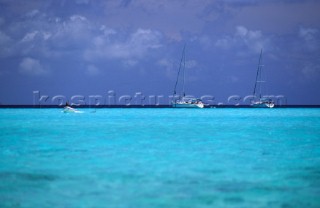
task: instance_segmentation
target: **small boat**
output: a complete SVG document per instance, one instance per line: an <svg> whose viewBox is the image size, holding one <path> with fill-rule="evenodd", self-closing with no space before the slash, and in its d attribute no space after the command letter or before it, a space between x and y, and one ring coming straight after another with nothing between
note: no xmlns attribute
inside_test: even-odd
<svg viewBox="0 0 320 208"><path fill-rule="evenodd" d="M262 96L262 83L266 81L263 81L262 78L262 66L263 68L262 61L262 48L260 54L258 67L256 77L256 81L254 87L253 95L255 99L252 101L251 106L251 107L258 108L273 108L275 105L273 100L269 98L265 97Z"/></svg>
<svg viewBox="0 0 320 208"><path fill-rule="evenodd" d="M201 99L197 98L190 97L186 96L185 91L185 46L184 46L181 59L179 68L177 78L174 89L172 105L172 107L177 108L204 108L204 104ZM181 96L177 94L177 88L179 81L180 76L182 76L182 98ZM179 99L175 100L175 99L178 95L179 97ZM180 73L182 70L182 75L180 75Z"/></svg>
<svg viewBox="0 0 320 208"><path fill-rule="evenodd" d="M81 111L77 111L79 110L73 108L69 106L65 106L63 110L64 113L81 113Z"/></svg>

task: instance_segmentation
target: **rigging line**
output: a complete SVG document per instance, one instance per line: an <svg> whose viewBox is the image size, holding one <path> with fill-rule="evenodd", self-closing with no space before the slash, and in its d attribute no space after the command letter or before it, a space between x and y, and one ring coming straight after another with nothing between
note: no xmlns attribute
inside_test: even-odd
<svg viewBox="0 0 320 208"><path fill-rule="evenodd" d="M270 98L269 94L268 83L267 85L268 79L268 73L267 72L268 68L266 69L265 67L263 72L264 72L263 76L264 74L264 84L265 82L264 87L265 90L264 91L265 96L267 96L267 98Z"/></svg>
<svg viewBox="0 0 320 208"><path fill-rule="evenodd" d="M258 67L256 77L256 79L254 87L253 95L255 96L257 84L259 76L259 72L261 68L261 64L262 52L262 48L261 51L259 59Z"/></svg>
<svg viewBox="0 0 320 208"><path fill-rule="evenodd" d="M183 97L185 97L185 68L186 70L185 66L186 62L185 64L185 49L183 52L183 90L182 88L183 93Z"/></svg>
<svg viewBox="0 0 320 208"><path fill-rule="evenodd" d="M175 84L173 96L173 98L176 94L176 90L178 82L180 75L181 68L182 66L182 62L184 58L185 48L186 44L184 44L184 46L181 59L180 62L178 73L177 78Z"/></svg>
<svg viewBox="0 0 320 208"><path fill-rule="evenodd" d="M262 66L262 60L263 62L262 57L262 51L261 54L261 60L259 65L260 69L259 72L260 70L259 81L260 81L259 86L259 97L261 100L262 94L262 85L263 87L262 80L263 82L262 78L263 78L262 72L263 74L262 68L263 64Z"/></svg>

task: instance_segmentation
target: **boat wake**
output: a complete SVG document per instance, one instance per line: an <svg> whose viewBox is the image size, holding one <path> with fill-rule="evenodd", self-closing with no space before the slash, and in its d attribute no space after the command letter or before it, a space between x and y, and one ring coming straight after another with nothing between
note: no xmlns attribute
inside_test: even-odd
<svg viewBox="0 0 320 208"><path fill-rule="evenodd" d="M68 106L64 107L64 108L62 112L65 113L85 113L82 111L80 111L71 107Z"/></svg>

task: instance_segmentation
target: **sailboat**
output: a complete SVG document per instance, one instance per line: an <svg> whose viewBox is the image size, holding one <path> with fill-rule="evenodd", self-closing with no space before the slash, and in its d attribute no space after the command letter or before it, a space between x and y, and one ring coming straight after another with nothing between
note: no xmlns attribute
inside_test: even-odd
<svg viewBox="0 0 320 208"><path fill-rule="evenodd" d="M177 108L204 108L204 104L201 99L187 97L185 93L185 46L184 46L181 59L179 68L177 78L174 89L173 96L172 107ZM181 76L180 73L182 70L182 96L181 98L179 94L179 99L175 100L175 98L178 94L177 93L177 88L180 76Z"/></svg>
<svg viewBox="0 0 320 208"><path fill-rule="evenodd" d="M263 68L262 61L262 48L260 54L258 67L256 77L256 81L254 87L253 95L255 98L256 99L252 101L251 106L257 108L273 108L275 105L272 99L266 97L262 97L262 83L266 81L263 81L262 78L262 66Z"/></svg>

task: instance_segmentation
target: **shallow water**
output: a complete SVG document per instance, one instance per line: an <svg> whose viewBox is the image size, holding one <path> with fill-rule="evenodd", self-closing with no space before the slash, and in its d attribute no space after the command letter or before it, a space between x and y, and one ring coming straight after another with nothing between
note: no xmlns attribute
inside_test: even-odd
<svg viewBox="0 0 320 208"><path fill-rule="evenodd" d="M75 114L62 113L60 109L0 109L0 207L179 207L320 207L320 109L96 109L82 109L83 113Z"/></svg>

